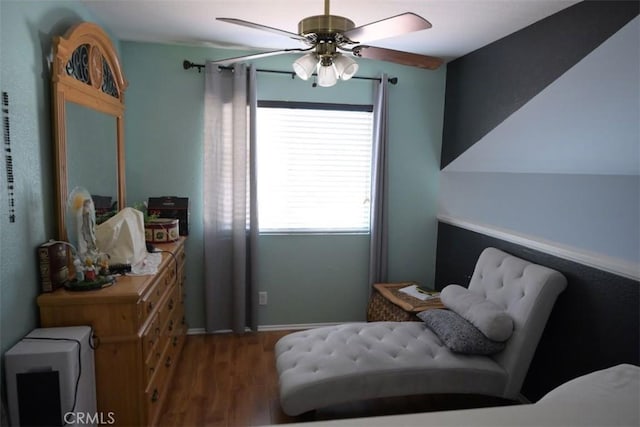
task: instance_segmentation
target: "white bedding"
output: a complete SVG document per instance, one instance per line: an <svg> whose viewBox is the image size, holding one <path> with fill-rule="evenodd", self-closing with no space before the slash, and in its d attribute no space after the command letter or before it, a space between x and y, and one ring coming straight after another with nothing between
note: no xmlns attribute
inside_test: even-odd
<svg viewBox="0 0 640 427"><path fill-rule="evenodd" d="M368 427L385 426L495 426L563 426L636 427L640 426L640 367L633 365L623 364L579 377L568 382L551 391L535 404L488 408L364 418L316 422L290 425L302 427L333 427L356 426Z"/></svg>

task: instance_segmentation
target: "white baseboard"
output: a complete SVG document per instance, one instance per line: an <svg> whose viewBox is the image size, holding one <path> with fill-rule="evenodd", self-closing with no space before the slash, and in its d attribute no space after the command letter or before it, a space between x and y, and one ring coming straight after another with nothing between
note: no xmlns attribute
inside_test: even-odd
<svg viewBox="0 0 640 427"><path fill-rule="evenodd" d="M300 330L309 329L327 326L333 326L345 323L351 323L349 322L330 322L326 323L319 323L297 324L268 325L258 325L258 331L270 331L293 330ZM208 334L204 328L189 328L186 335L193 335ZM220 330L213 332L214 334L223 333L230 333L233 331L229 329L230 330Z"/></svg>
<svg viewBox="0 0 640 427"><path fill-rule="evenodd" d="M505 229L485 224L478 223L447 215L439 214L436 218L442 222L502 240L528 247L532 249L611 273L635 280L640 280L640 265L624 260L619 259L550 241L519 233L512 230Z"/></svg>

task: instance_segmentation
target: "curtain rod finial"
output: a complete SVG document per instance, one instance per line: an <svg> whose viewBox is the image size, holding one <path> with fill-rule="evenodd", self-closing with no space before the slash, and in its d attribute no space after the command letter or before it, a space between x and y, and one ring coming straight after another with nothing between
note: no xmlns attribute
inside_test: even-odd
<svg viewBox="0 0 640 427"><path fill-rule="evenodd" d="M192 68L197 68L199 73L200 73L205 66L204 64L196 64L190 61L186 60L184 60L183 63L183 68L186 70L188 70Z"/></svg>
<svg viewBox="0 0 640 427"><path fill-rule="evenodd" d="M388 79L388 82L394 85L396 85L398 83L398 79L397 77L393 77Z"/></svg>

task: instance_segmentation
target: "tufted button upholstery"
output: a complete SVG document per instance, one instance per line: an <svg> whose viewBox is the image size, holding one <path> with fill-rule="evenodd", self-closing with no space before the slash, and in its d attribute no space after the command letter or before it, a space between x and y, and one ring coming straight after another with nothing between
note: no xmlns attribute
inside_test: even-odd
<svg viewBox="0 0 640 427"><path fill-rule="evenodd" d="M292 333L280 339L275 345L276 361L280 384L280 399L283 410L290 415L297 415L310 410L334 404L363 399L391 396L432 393L474 393L514 398L518 394L537 344L555 299L567 284L564 276L553 270L524 261L493 248L486 248L480 256L470 283L469 289L486 295L488 299L504 308L514 319L514 331L503 351L491 357L456 354L448 350L434 333L421 322L391 322L351 323Z"/></svg>
<svg viewBox="0 0 640 427"><path fill-rule="evenodd" d="M456 392L462 384L469 393L500 394L506 383L506 373L494 360L481 356L466 356L449 352L437 337L421 322L376 322L372 323L353 323L293 333L284 337L276 344L277 368L280 378L281 403L286 413L296 415L312 409L359 398L437 392Z"/></svg>

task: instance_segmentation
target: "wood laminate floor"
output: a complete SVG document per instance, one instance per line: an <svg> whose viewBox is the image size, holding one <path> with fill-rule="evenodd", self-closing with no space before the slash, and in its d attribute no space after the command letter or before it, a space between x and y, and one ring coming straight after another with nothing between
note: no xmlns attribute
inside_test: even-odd
<svg viewBox="0 0 640 427"><path fill-rule="evenodd" d="M368 416L504 405L514 402L479 396L428 395L370 400L323 409L297 417L290 417L283 413L279 406L277 373L275 368L274 345L276 341L291 331L269 331L241 335L227 334L193 335L188 336L177 368L171 384L168 398L160 418L161 425L186 427L211 426L240 427Z"/></svg>

